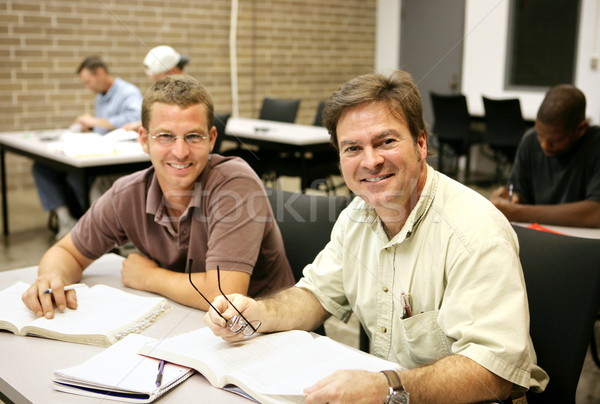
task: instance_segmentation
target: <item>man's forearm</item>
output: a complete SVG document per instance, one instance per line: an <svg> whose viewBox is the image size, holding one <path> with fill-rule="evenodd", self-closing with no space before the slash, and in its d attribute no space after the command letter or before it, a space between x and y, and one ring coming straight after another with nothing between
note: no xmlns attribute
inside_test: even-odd
<svg viewBox="0 0 600 404"><path fill-rule="evenodd" d="M581 227L600 227L600 202L590 201L581 201L569 203L553 205L533 205L519 204L515 205L512 213L508 220L520 222L534 222L551 225Z"/></svg>
<svg viewBox="0 0 600 404"><path fill-rule="evenodd" d="M258 300L259 308L259 317L262 322L262 331L269 332L282 331L295 329L308 330L313 330L325 321L330 315L322 306L312 293L304 289L296 287L291 287L265 299Z"/></svg>
<svg viewBox="0 0 600 404"><path fill-rule="evenodd" d="M66 285L78 282L81 280L83 270L92 261L81 257L77 257L64 244L62 239L61 241L53 246L43 255L38 268L38 275L41 276L52 274L58 274L64 281Z"/></svg>
<svg viewBox="0 0 600 404"><path fill-rule="evenodd" d="M492 401L503 401L510 395L512 388L512 383L494 374L469 358L461 355L450 355L429 366L399 372L403 386L411 396L411 401L418 403L458 403Z"/></svg>

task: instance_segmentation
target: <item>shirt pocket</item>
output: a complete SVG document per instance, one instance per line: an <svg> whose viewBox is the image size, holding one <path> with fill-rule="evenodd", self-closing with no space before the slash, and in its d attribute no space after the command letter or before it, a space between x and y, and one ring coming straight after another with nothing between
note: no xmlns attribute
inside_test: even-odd
<svg viewBox="0 0 600 404"><path fill-rule="evenodd" d="M408 368L418 367L430 364L452 353L450 349L451 340L447 337L439 326L437 322L439 311L429 311L412 316L401 320L399 329L400 333L400 337L403 341L400 356L400 364Z"/></svg>

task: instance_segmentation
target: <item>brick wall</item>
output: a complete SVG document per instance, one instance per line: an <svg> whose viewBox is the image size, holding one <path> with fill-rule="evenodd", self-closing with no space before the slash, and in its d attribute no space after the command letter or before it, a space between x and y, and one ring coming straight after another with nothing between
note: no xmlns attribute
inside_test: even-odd
<svg viewBox="0 0 600 404"><path fill-rule="evenodd" d="M135 84L143 91L150 84L142 69L142 61L149 48L166 43L191 58L185 71L203 82L213 95L216 112L231 112L230 62L229 58L230 0L0 0L0 131L27 130L68 127L77 115L87 112L93 113L93 94L84 88L75 73L77 66L86 56L97 55L104 59L112 73ZM240 116L256 117L264 96L302 99L297 122L311 124L319 101L325 98L343 82L359 74L371 71L374 66L375 16L376 0L239 0L237 46ZM29 160L9 154L8 159L9 188L32 185Z"/></svg>

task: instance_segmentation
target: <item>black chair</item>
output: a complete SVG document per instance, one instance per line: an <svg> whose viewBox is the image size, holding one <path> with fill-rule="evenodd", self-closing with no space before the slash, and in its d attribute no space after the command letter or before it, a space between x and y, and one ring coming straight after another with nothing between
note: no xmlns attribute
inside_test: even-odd
<svg viewBox="0 0 600 404"><path fill-rule="evenodd" d="M300 103L300 99L284 99L264 97L258 119L268 120L282 122L295 123L296 118Z"/></svg>
<svg viewBox="0 0 600 404"><path fill-rule="evenodd" d="M342 183L338 185L335 184L332 177L340 174L339 165L339 157L337 152L331 144L326 150L311 152L310 156L290 155L279 156L273 163L273 170L276 176L292 176L292 177L304 175L303 181L301 185L302 190L310 188L323 190L330 194L334 194L336 189L346 184ZM326 101L320 101L318 105L313 124L315 126L323 126L322 115ZM301 161L303 157L305 161Z"/></svg>
<svg viewBox="0 0 600 404"><path fill-rule="evenodd" d="M281 231L287 257L290 264L296 280L301 278L304 267L313 261L318 254L326 245L329 241L332 228L341 211L348 205L350 199L343 196L334 196L312 195L300 193L295 193L279 189L267 188L267 193L277 222ZM324 328L317 331L324 336Z"/></svg>
<svg viewBox="0 0 600 404"><path fill-rule="evenodd" d="M213 153L220 153L221 144L223 140L225 133L225 128L228 120L231 114L227 113L218 114L214 113L214 125L216 128L218 135L213 149Z"/></svg>
<svg viewBox="0 0 600 404"><path fill-rule="evenodd" d="M520 256L528 294L530 317L530 332L537 355L538 363L550 376L550 381L545 392L540 394L528 393L528 403L559 403L574 404L577 386L592 333L592 329L600 304L600 240L579 238L554 234L514 225L520 243Z"/></svg>
<svg viewBox="0 0 600 404"><path fill-rule="evenodd" d="M438 151L438 171L448 173L444 169L444 153L445 149L451 150L456 157L466 156L466 176L468 176L470 169L470 149L472 145L481 142L482 134L476 131L471 128L471 117L468 110L466 97L461 94L442 95L431 91L430 95L434 117L433 132L437 139L439 144Z"/></svg>
<svg viewBox="0 0 600 404"><path fill-rule="evenodd" d="M255 145L248 145L251 147L242 147L242 143L238 143L238 147L222 153L228 156L236 156L240 157L246 161L262 179L266 183L276 183L277 179L277 175L273 167L280 156L279 151L255 147ZM259 119L291 123L295 122L300 103L300 99L285 99L265 97L262 103L261 109L259 113Z"/></svg>
<svg viewBox="0 0 600 404"><path fill-rule="evenodd" d="M517 149L521 139L526 130L526 125L523 119L520 102L519 98L505 99L491 99L483 96L483 101L485 113L485 123L484 140L489 146L493 153L493 158L496 165L496 181L501 183L505 179L507 168L511 166L514 161Z"/></svg>
<svg viewBox="0 0 600 404"><path fill-rule="evenodd" d="M594 362L599 369L600 367L600 358L598 350L598 345L600 342L600 336L597 336L595 331L595 327L594 327L592 335L592 340L590 346L590 350L591 356ZM597 321L600 321L600 308L598 311Z"/></svg>

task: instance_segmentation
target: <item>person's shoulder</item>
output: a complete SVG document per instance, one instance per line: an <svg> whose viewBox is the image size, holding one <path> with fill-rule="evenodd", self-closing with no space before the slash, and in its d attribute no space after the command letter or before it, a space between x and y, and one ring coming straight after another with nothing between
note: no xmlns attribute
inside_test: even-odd
<svg viewBox="0 0 600 404"><path fill-rule="evenodd" d="M124 80L119 77L115 77L115 82L120 88L125 89L131 92L138 93L141 95L141 92L137 86L130 82Z"/></svg>
<svg viewBox="0 0 600 404"><path fill-rule="evenodd" d="M137 192L140 187L147 189L152 179L154 172L153 168L149 166L149 168L132 173L121 177L116 180L113 184L111 188L111 192L115 195L122 195L133 190Z"/></svg>
<svg viewBox="0 0 600 404"><path fill-rule="evenodd" d="M470 239L474 241L480 238L485 239L487 235L492 234L497 231L505 233L510 224L504 215L486 198L480 193L475 190L470 188L465 185L438 173L440 178L432 206L441 219L452 228L454 232L471 235Z"/></svg>
<svg viewBox="0 0 600 404"><path fill-rule="evenodd" d="M584 137L586 137L592 142L597 143L595 144L600 143L600 126L598 126L592 125L594 126L589 126Z"/></svg>
<svg viewBox="0 0 600 404"><path fill-rule="evenodd" d="M530 127L532 128L527 129L523 135L522 139L522 143L536 143L537 141L537 132L536 132L534 127Z"/></svg>
<svg viewBox="0 0 600 404"><path fill-rule="evenodd" d="M260 181L259 177L246 161L238 157L232 156L224 156L217 154L211 154L207 165L209 169L208 174L211 177L217 177L223 180L230 178L240 178L242 177L249 178Z"/></svg>

